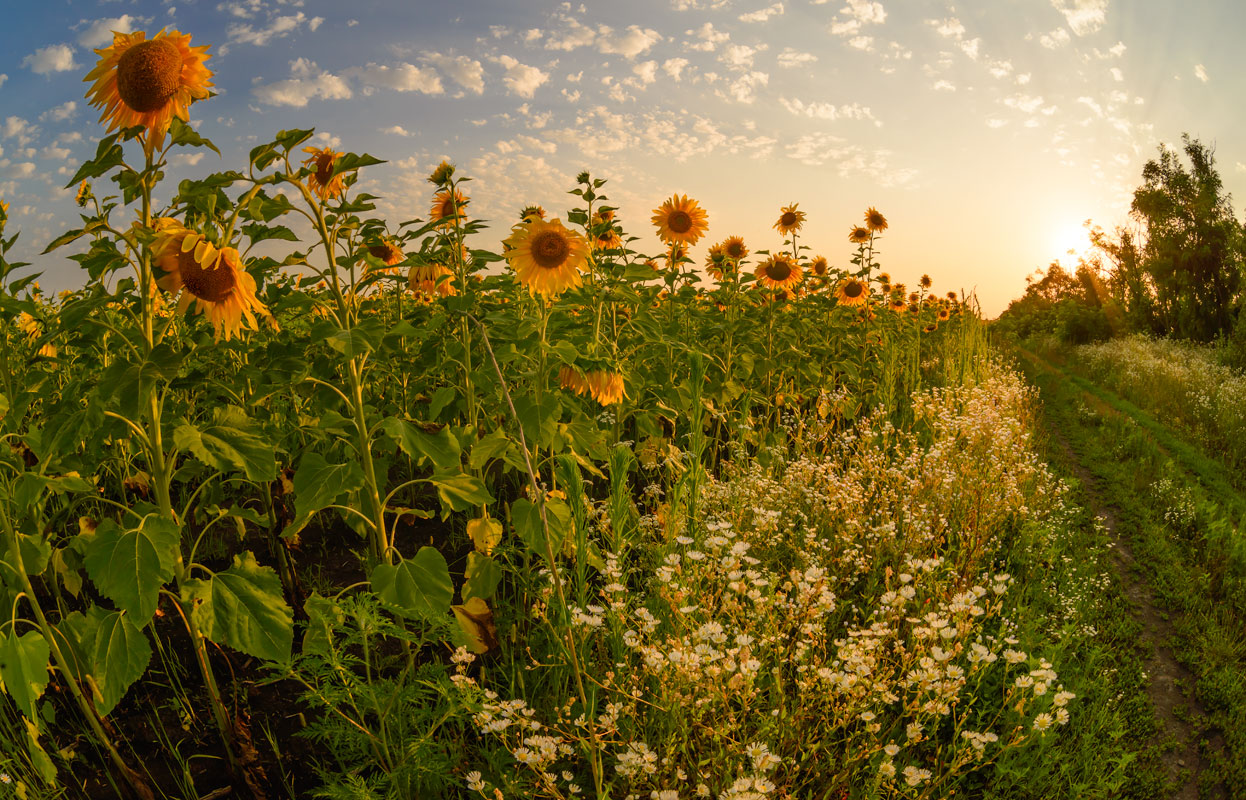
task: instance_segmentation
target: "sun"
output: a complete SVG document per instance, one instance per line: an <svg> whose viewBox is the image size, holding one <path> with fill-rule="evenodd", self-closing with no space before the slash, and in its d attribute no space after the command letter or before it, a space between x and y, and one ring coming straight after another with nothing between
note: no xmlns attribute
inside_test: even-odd
<svg viewBox="0 0 1246 800"><path fill-rule="evenodd" d="M1074 259L1086 253L1090 249L1091 244L1087 230L1083 224L1079 222L1066 221L1061 223L1053 228L1049 241L1049 248L1052 252L1053 256L1062 259L1069 255Z"/></svg>

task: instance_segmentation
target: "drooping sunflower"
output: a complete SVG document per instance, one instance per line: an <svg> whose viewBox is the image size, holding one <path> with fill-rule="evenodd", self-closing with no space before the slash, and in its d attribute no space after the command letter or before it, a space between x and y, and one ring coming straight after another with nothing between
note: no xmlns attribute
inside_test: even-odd
<svg viewBox="0 0 1246 800"><path fill-rule="evenodd" d="M870 292L868 284L855 277L849 277L840 282L836 290L835 295L840 305L851 306L862 305L867 302Z"/></svg>
<svg viewBox="0 0 1246 800"><path fill-rule="evenodd" d="M706 256L705 264L708 273L717 280L722 280L724 274L724 270L730 270L730 266L727 258L723 252L723 247L720 242L709 247Z"/></svg>
<svg viewBox="0 0 1246 800"><path fill-rule="evenodd" d="M797 211L798 203L794 203L789 206L781 208L781 214L779 218L772 227L777 230L780 234L785 236L792 232L800 230L806 217L805 212Z"/></svg>
<svg viewBox="0 0 1246 800"><path fill-rule="evenodd" d="M167 274L158 280L158 285L168 293L183 292L177 310L181 314L193 305L212 323L218 340L222 335L228 340L239 333L244 323L252 330L258 330L256 313L269 317L268 309L257 299L255 281L243 268L238 251L233 247L218 248L200 234L169 220L158 223L158 234L152 245L154 260Z"/></svg>
<svg viewBox="0 0 1246 800"><path fill-rule="evenodd" d="M658 229L658 237L668 244L694 244L708 231L708 213L700 207L696 200L683 196L674 195L653 212L652 222Z"/></svg>
<svg viewBox="0 0 1246 800"><path fill-rule="evenodd" d="M878 211L873 207L869 207L864 215L864 219L866 226L870 232L881 232L887 230L888 224L885 216Z"/></svg>
<svg viewBox="0 0 1246 800"><path fill-rule="evenodd" d="M336 152L330 147L318 148L310 146L303 148L303 152L311 154L302 164L313 171L308 180L308 188L320 197L322 202L340 196L344 190L342 175L334 175L334 162L343 153Z"/></svg>
<svg viewBox="0 0 1246 800"><path fill-rule="evenodd" d="M456 189L451 192L448 188L435 193L430 210L430 219L437 222L437 227L444 228L453 228L456 219L463 220L467 216L462 212L470 199Z"/></svg>
<svg viewBox="0 0 1246 800"><path fill-rule="evenodd" d="M722 243L722 251L726 256L734 261L738 262L745 258L749 254L749 250L745 245L743 238L739 236L729 236Z"/></svg>
<svg viewBox="0 0 1246 800"><path fill-rule="evenodd" d="M520 212L519 217L522 222L526 222L534 217L540 220L545 220L546 213L543 207L539 205L525 206Z"/></svg>
<svg viewBox="0 0 1246 800"><path fill-rule="evenodd" d="M510 248L504 255L516 274L517 279L534 294L552 297L580 283L579 272L585 268L590 253L588 242L576 232L566 229L558 218L549 222L534 219L514 227L505 242Z"/></svg>
<svg viewBox="0 0 1246 800"><path fill-rule="evenodd" d="M570 366L562 366L559 371L558 378L560 387L578 395L582 395L589 391L589 386L584 376L576 369Z"/></svg>
<svg viewBox="0 0 1246 800"><path fill-rule="evenodd" d="M88 202L94 197L89 183L84 179L78 188L75 199L75 203L80 207L85 207Z"/></svg>
<svg viewBox="0 0 1246 800"><path fill-rule="evenodd" d="M205 65L208 46L190 47L191 35L162 30L148 41L145 32L114 33L112 46L94 51L101 58L83 80L95 82L86 94L90 105L102 108L100 122L108 122L107 131L143 125L144 150L149 157L160 147L174 117L187 121L189 104L209 96L212 73Z"/></svg>
<svg viewBox="0 0 1246 800"><path fill-rule="evenodd" d="M851 243L856 244L865 244L869 242L871 237L870 232L867 228L860 226L854 226L851 230L848 238Z"/></svg>
<svg viewBox="0 0 1246 800"><path fill-rule="evenodd" d="M816 256L811 263L811 269L814 274L820 277L827 275L828 265L827 259L823 256Z"/></svg>
<svg viewBox="0 0 1246 800"><path fill-rule="evenodd" d="M589 370L584 377L590 395L595 401L604 406L619 403L626 395L624 381L621 374L602 369Z"/></svg>
<svg viewBox="0 0 1246 800"><path fill-rule="evenodd" d="M441 264L419 264L412 266L408 272L409 287L419 298L430 299L437 296L447 297L456 295L457 291L452 279L453 273L449 268Z"/></svg>
<svg viewBox="0 0 1246 800"><path fill-rule="evenodd" d="M767 259L759 264L755 272L758 282L768 288L783 290L791 290L803 280L803 273L799 265L793 261L791 257L785 254L780 253L772 255Z"/></svg>
<svg viewBox="0 0 1246 800"><path fill-rule="evenodd" d="M622 247L622 241L618 231L613 224L613 211L606 210L599 212L595 212L591 219L591 227L593 231L593 250L610 250Z"/></svg>
<svg viewBox="0 0 1246 800"><path fill-rule="evenodd" d="M886 272L880 272L877 276L878 281L883 284L887 284L891 283L891 276Z"/></svg>

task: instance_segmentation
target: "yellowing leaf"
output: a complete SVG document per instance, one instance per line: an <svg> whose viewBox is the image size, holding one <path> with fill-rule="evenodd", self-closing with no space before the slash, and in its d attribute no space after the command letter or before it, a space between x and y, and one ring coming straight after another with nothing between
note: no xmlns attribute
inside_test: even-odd
<svg viewBox="0 0 1246 800"><path fill-rule="evenodd" d="M500 522L489 517L483 517L471 520L467 524L467 532L473 543L476 550L487 555L491 554L493 549L501 542L503 528Z"/></svg>
<svg viewBox="0 0 1246 800"><path fill-rule="evenodd" d="M452 606L452 610L461 629L467 639L468 648L478 654L483 654L498 646L497 633L492 612L485 600L477 597L469 600L463 604Z"/></svg>

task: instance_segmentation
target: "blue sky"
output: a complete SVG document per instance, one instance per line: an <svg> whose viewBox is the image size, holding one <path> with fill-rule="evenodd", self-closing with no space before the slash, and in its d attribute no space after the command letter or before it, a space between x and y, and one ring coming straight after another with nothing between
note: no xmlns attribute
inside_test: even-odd
<svg viewBox="0 0 1246 800"><path fill-rule="evenodd" d="M288 0L152 0L89 2L60 0L11 8L0 38L0 198L11 202L11 228L23 230L17 256L38 262L46 289L81 285L74 263L34 254L77 220L72 191L61 189L104 132L85 100L83 78L115 30L175 28L210 46L217 96L191 107L192 122L224 152L175 156L169 180L244 166L248 149L283 128L316 127L321 142L388 160L366 171L361 186L384 198L379 210L393 223L428 214L428 172L445 156L471 177L471 214L494 222L476 246L496 246L521 206L537 202L561 217L576 173L585 168L603 178L627 230L656 252L650 211L673 193L693 195L709 212L710 238L692 252L698 262L708 242L741 234L753 250L782 244L771 227L782 206L796 201L808 214L804 242L844 267L853 252L846 235L868 206L877 206L893 226L881 244L883 267L910 284L927 271L940 289L976 289L986 312L993 315L1024 290L1024 276L1075 246L1081 220L1122 223L1145 161L1186 131L1214 145L1225 187L1240 197L1246 182L1246 144L1239 93L1246 11L1234 0L1176 3L1165 0L825 0L652 0L582 4L469 0L455 3Z"/></svg>

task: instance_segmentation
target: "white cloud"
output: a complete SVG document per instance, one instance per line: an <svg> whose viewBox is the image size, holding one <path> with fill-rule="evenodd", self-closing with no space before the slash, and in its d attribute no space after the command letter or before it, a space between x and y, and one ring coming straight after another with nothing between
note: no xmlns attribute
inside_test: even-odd
<svg viewBox="0 0 1246 800"><path fill-rule="evenodd" d="M1051 0L1053 7L1064 15L1069 28L1078 36L1084 36L1100 29L1105 24L1108 0Z"/></svg>
<svg viewBox="0 0 1246 800"><path fill-rule="evenodd" d="M743 22L764 22L774 16L782 15L784 12L784 7L782 1L768 7L752 12L740 15L738 19Z"/></svg>
<svg viewBox="0 0 1246 800"><path fill-rule="evenodd" d="M175 164L183 166L194 166L200 163L206 155L203 151L192 153L182 153L176 154L173 158Z"/></svg>
<svg viewBox="0 0 1246 800"><path fill-rule="evenodd" d="M322 70L313 62L302 57L290 63L292 78L264 85L258 85L252 88L252 93L260 102L270 105L286 105L300 108L306 106L309 100L316 98L330 100L352 98L352 92L349 85L345 79Z"/></svg>
<svg viewBox="0 0 1246 800"><path fill-rule="evenodd" d="M1063 28L1058 28L1040 37L1040 44L1047 49L1056 49L1071 41L1071 37L1068 31Z"/></svg>
<svg viewBox="0 0 1246 800"><path fill-rule="evenodd" d="M343 71L344 75L358 79L363 85L363 94L370 95L378 88L387 88L400 92L419 92L423 94L442 94L444 89L439 76L431 68L421 68L409 63L400 63L394 66L369 63L365 66L350 68Z"/></svg>
<svg viewBox="0 0 1246 800"><path fill-rule="evenodd" d="M563 16L559 18L566 26L561 30L549 33L546 38L545 48L549 50L569 51L592 44L596 40L597 32L592 28L584 25L577 20L569 16ZM541 31L533 28L525 37L525 41L532 42L541 36Z"/></svg>
<svg viewBox="0 0 1246 800"><path fill-rule="evenodd" d="M755 90L759 87L767 86L769 77L765 72L752 71L740 76L728 87L728 95L737 102L744 103L751 103L756 99Z"/></svg>
<svg viewBox="0 0 1246 800"><path fill-rule="evenodd" d="M1044 100L1041 96L1019 95L1013 95L1004 99L1004 104L1009 107L1013 108L1028 114L1032 114L1040 110L1044 104Z"/></svg>
<svg viewBox="0 0 1246 800"><path fill-rule="evenodd" d="M308 21L308 27L310 31L315 32L321 25L325 21L323 17L315 16Z"/></svg>
<svg viewBox="0 0 1246 800"><path fill-rule="evenodd" d="M681 58L671 58L663 62L662 69L668 75L675 81L680 81L683 71L689 63L687 59Z"/></svg>
<svg viewBox="0 0 1246 800"><path fill-rule="evenodd" d="M728 34L714 29L712 23L706 21L699 29L686 31L685 34L689 36L695 36L702 41L686 44L688 49L705 52L713 52L717 46L730 38Z"/></svg>
<svg viewBox="0 0 1246 800"><path fill-rule="evenodd" d="M870 108L855 104L837 106L833 104L820 102L805 103L798 99L789 99L780 97L780 103L790 112L799 116L833 121L841 119L862 120L876 121Z"/></svg>
<svg viewBox="0 0 1246 800"><path fill-rule="evenodd" d="M796 141L786 146L788 157L810 166L833 165L840 176L862 175L884 187L889 187L907 184L917 176L916 169L892 167L889 162L891 152L884 149L870 151L858 145L848 144L844 139L823 133L815 133L802 136Z"/></svg>
<svg viewBox="0 0 1246 800"><path fill-rule="evenodd" d="M3 127L0 131L4 139L16 139L19 146L23 147L33 141L38 132L38 128L21 117L10 116L5 119Z"/></svg>
<svg viewBox="0 0 1246 800"><path fill-rule="evenodd" d="M988 68L989 73L996 78L1003 78L1008 76L1013 70L1013 66L1010 61L1001 61L997 62L992 62Z"/></svg>
<svg viewBox="0 0 1246 800"><path fill-rule="evenodd" d="M720 55L719 60L731 68L738 70L752 69L755 54L764 47L755 48L744 45L737 45L733 44L727 46Z"/></svg>
<svg viewBox="0 0 1246 800"><path fill-rule="evenodd" d="M405 128L399 125L394 125L387 128L382 129L383 133L406 137L411 135Z"/></svg>
<svg viewBox="0 0 1246 800"><path fill-rule="evenodd" d="M1006 120L995 118L989 118L986 120L986 124L989 128L996 129L1001 128L1008 124Z"/></svg>
<svg viewBox="0 0 1246 800"><path fill-rule="evenodd" d="M482 94L484 89L484 70L481 62L464 55L452 56L434 52L425 54L421 57L423 61L436 67L446 74L461 87L476 94Z"/></svg>
<svg viewBox="0 0 1246 800"><path fill-rule="evenodd" d="M868 52L872 50L874 41L873 37L869 36L857 36L848 41L849 46L856 49Z"/></svg>
<svg viewBox="0 0 1246 800"><path fill-rule="evenodd" d="M1123 73L1119 68L1111 68L1110 72L1112 76L1115 81L1120 82L1124 80Z"/></svg>
<svg viewBox="0 0 1246 800"><path fill-rule="evenodd" d="M31 177L35 174L37 167L33 162L23 162L14 164L7 168L7 177L19 179Z"/></svg>
<svg viewBox="0 0 1246 800"><path fill-rule="evenodd" d="M810 53L801 52L789 47L779 54L776 60L779 66L788 68L795 67L817 61L817 56Z"/></svg>
<svg viewBox="0 0 1246 800"><path fill-rule="evenodd" d="M286 36L295 30L307 20L304 13L300 11L293 15L283 15L274 17L267 26L257 30L247 23L231 23L227 28L228 42L233 43L251 44L257 46L264 46L274 39Z"/></svg>
<svg viewBox="0 0 1246 800"><path fill-rule="evenodd" d="M884 22L886 18L886 12L881 3L870 0L847 0L847 5L840 9L840 14L845 14L863 24L878 24Z"/></svg>
<svg viewBox="0 0 1246 800"><path fill-rule="evenodd" d="M1194 74L1196 78L1205 83L1210 79L1203 64L1196 64L1194 68Z"/></svg>
<svg viewBox="0 0 1246 800"><path fill-rule="evenodd" d="M951 82L945 79L941 79L934 84L932 88L937 91L956 92L956 86Z"/></svg>
<svg viewBox="0 0 1246 800"><path fill-rule="evenodd" d="M962 23L957 18L953 17L945 20L927 20L927 24L931 25L939 35L947 38L960 39L966 31Z"/></svg>
<svg viewBox="0 0 1246 800"><path fill-rule="evenodd" d="M648 85L656 81L656 74L658 66L656 61L651 60L639 63L633 66L633 73L638 77L641 84Z"/></svg>
<svg viewBox="0 0 1246 800"><path fill-rule="evenodd" d="M34 73L46 75L55 72L70 71L79 67L74 60L74 51L71 45L65 44L56 44L39 49L22 60L21 65L30 68Z"/></svg>
<svg viewBox="0 0 1246 800"><path fill-rule="evenodd" d="M76 111L76 102L71 100L50 109L40 114L39 121L64 121L72 117Z"/></svg>
<svg viewBox="0 0 1246 800"><path fill-rule="evenodd" d="M731 0L672 0L672 5L675 10L679 11L709 9L718 9L728 4Z"/></svg>
<svg viewBox="0 0 1246 800"><path fill-rule="evenodd" d="M659 42L664 38L656 31L651 29L643 29L636 25L630 25L626 32L615 35L609 27L601 26L598 30L598 36L597 43L599 51L605 54L621 54L630 60L646 52L655 44Z"/></svg>
<svg viewBox="0 0 1246 800"><path fill-rule="evenodd" d="M1093 111L1094 111L1097 116L1102 117L1104 114L1102 107L1096 101L1089 97L1082 96L1077 98L1078 103L1085 105Z"/></svg>
<svg viewBox="0 0 1246 800"><path fill-rule="evenodd" d="M7 80L9 75L0 72L0 87L2 87Z"/></svg>
<svg viewBox="0 0 1246 800"><path fill-rule="evenodd" d="M50 160L63 162L67 160L73 152L67 148L50 145L41 150L40 157L46 160Z"/></svg>
<svg viewBox="0 0 1246 800"><path fill-rule="evenodd" d="M962 51L972 60L977 60L979 56L979 50L981 42L980 38L975 37L974 39L962 41L959 44Z"/></svg>
<svg viewBox="0 0 1246 800"><path fill-rule="evenodd" d="M125 14L119 17L102 18L89 23L85 20L78 24L88 24L78 37L78 43L84 47L97 49L109 46L113 43L113 33L132 33L140 26L145 25L151 22L151 17L137 17Z"/></svg>
<svg viewBox="0 0 1246 800"><path fill-rule="evenodd" d="M536 89L547 81L549 77L547 73L535 67L522 64L512 57L504 54L493 59L497 63L501 65L505 71L504 84L514 93L521 97L532 98Z"/></svg>

